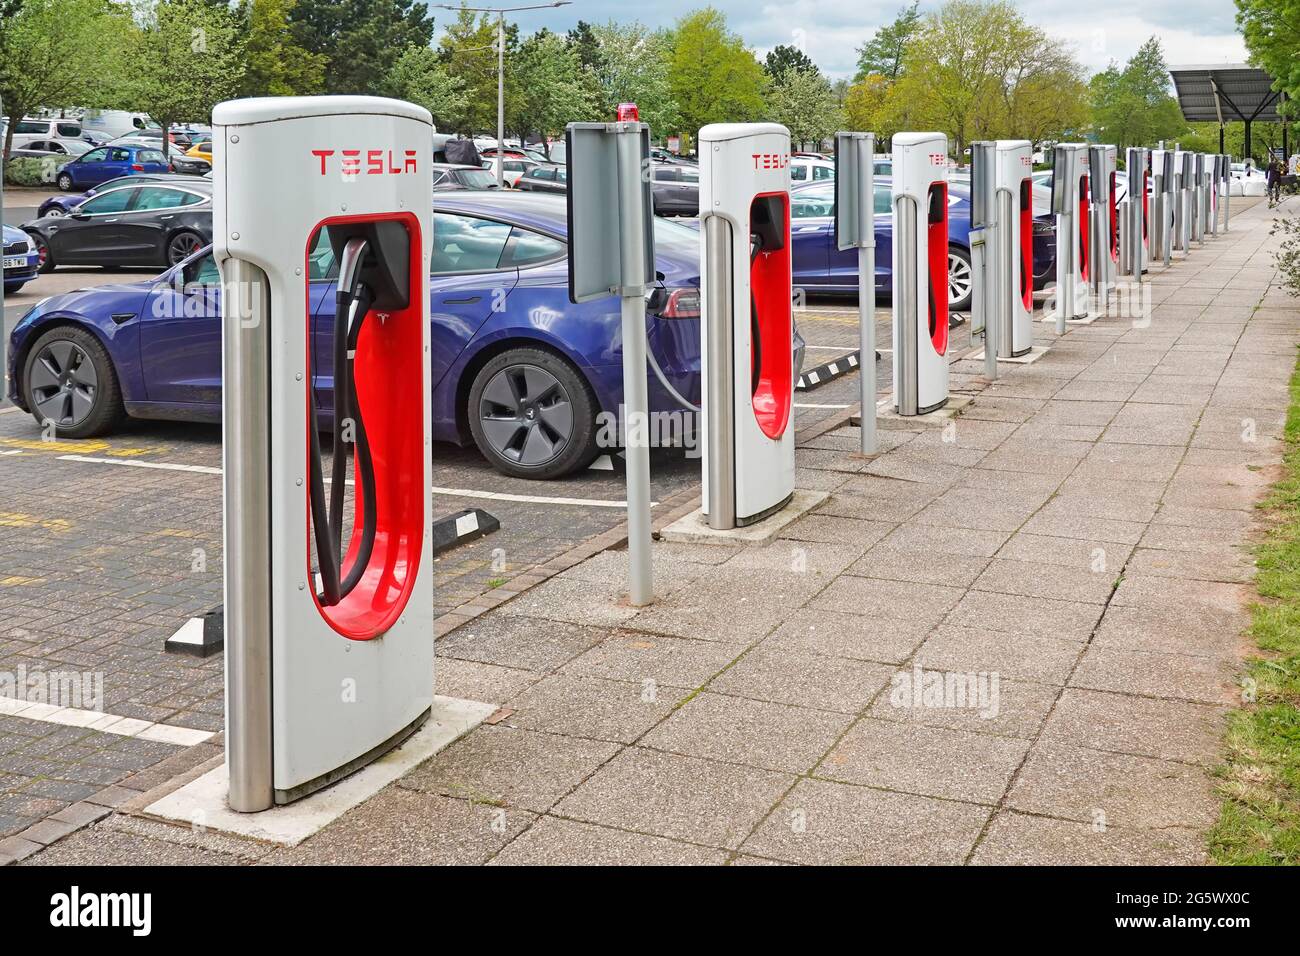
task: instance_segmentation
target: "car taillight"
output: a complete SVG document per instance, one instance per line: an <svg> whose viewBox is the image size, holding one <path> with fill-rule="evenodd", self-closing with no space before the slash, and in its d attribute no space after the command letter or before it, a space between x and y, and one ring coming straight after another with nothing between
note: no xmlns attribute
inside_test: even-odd
<svg viewBox="0 0 1300 956"><path fill-rule="evenodd" d="M664 306L658 313L661 318L672 319L699 318L701 313L701 302L699 288L679 288L671 291Z"/></svg>
<svg viewBox="0 0 1300 956"><path fill-rule="evenodd" d="M134 163L131 167L132 171L143 172L144 170L144 166L138 163Z"/></svg>

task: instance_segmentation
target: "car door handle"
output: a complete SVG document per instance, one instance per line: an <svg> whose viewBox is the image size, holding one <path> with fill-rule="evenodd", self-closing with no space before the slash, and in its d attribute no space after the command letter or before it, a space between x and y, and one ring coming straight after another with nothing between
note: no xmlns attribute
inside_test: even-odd
<svg viewBox="0 0 1300 956"><path fill-rule="evenodd" d="M442 301L446 304L471 304L480 301L481 296L476 295L472 296L457 298L445 297Z"/></svg>
<svg viewBox="0 0 1300 956"><path fill-rule="evenodd" d="M174 214L169 214L160 217L161 220L168 220L174 218Z"/></svg>
<svg viewBox="0 0 1300 956"><path fill-rule="evenodd" d="M114 313L110 316L113 322L120 325L135 318L136 314L132 312L122 312L118 313Z"/></svg>
<svg viewBox="0 0 1300 956"><path fill-rule="evenodd" d="M105 223L113 223L118 221L118 220L117 216L113 218L104 220Z"/></svg>

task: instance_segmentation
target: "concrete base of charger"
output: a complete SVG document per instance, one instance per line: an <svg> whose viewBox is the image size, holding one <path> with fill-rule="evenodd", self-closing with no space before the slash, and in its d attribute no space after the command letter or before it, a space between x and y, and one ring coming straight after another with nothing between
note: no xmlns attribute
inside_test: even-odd
<svg viewBox="0 0 1300 956"><path fill-rule="evenodd" d="M1043 347L1032 347L1029 351L1019 356L1008 358L998 358L998 364L1031 364L1047 353L1047 349ZM970 360L982 362L986 356L983 348L966 358Z"/></svg>
<svg viewBox="0 0 1300 956"><path fill-rule="evenodd" d="M661 540L673 542L725 544L735 542L763 542L775 537L777 533L825 501L829 497L828 492L796 489L790 501L783 509L752 525L726 530L716 530L710 527L701 507L664 528L660 535Z"/></svg>
<svg viewBox="0 0 1300 956"><path fill-rule="evenodd" d="M942 424L953 417L972 403L973 397L966 395L950 394L947 403L940 408L928 413L912 416L902 416L896 410L892 394L877 403L877 421L909 422L920 425L931 424ZM850 420L850 424L861 427L861 415L853 415Z"/></svg>
<svg viewBox="0 0 1300 956"><path fill-rule="evenodd" d="M435 695L429 718L423 727L395 749L333 785L290 804L255 813L238 813L227 806L228 774L224 763L144 808L142 815L170 822L222 832L286 846L296 846L378 792L482 723L496 709L496 705Z"/></svg>

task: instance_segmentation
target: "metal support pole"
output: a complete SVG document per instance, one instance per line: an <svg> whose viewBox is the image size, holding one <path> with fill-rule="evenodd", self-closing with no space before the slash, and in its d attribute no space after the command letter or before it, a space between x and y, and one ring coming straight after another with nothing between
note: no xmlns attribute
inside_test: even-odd
<svg viewBox="0 0 1300 956"><path fill-rule="evenodd" d="M497 142L496 167L498 188L503 188L504 182L504 39L504 14L500 12L498 20L497 38L498 66L497 128Z"/></svg>
<svg viewBox="0 0 1300 956"><path fill-rule="evenodd" d="M897 247L902 253L902 263L894 263L894 282L893 293L898 304L901 336L899 341L894 342L894 357L898 370L898 393L895 397L898 413L903 416L915 416L919 410L918 325L918 309L922 307L918 300L916 289L918 270L921 266L916 260L915 248L918 213L916 201L904 196L897 200L895 206L895 225L898 237Z"/></svg>
<svg viewBox="0 0 1300 956"><path fill-rule="evenodd" d="M876 403L877 382L875 356L875 306L874 155L874 134L855 140L859 172L858 237L861 244L858 249L860 349L859 357L860 395L860 450L863 455L874 455L878 449Z"/></svg>
<svg viewBox="0 0 1300 956"><path fill-rule="evenodd" d="M648 399L646 323L644 276L646 257L641 161L641 135L637 123L638 130L618 133L620 246L624 281L633 276L642 277L638 284L621 286L622 348L624 398L627 513L629 566L629 602L634 606L645 606L653 600L653 582L650 551L650 482L649 451L650 437Z"/></svg>
<svg viewBox="0 0 1300 956"><path fill-rule="evenodd" d="M1015 213L1015 197L1008 189L994 190L993 200L992 235L986 238L987 247L995 251L993 274L988 286L996 304L987 326L995 328L991 339L995 356L1000 348L1007 358L1012 357L1014 349L1014 312L1012 304L1015 293L1012 277L1016 267L1016 251L1012 245L1012 224ZM986 340L986 353L989 344Z"/></svg>
<svg viewBox="0 0 1300 956"><path fill-rule="evenodd" d="M1229 174L1227 179L1224 184L1224 191L1223 200L1224 210L1223 229L1226 234L1229 229L1231 182L1230 163L1229 165Z"/></svg>
<svg viewBox="0 0 1300 956"><path fill-rule="evenodd" d="M3 269L0 265L0 402L4 401L8 393L7 382L7 345L8 335L5 318L4 291L2 277ZM4 172L3 137L0 135L0 226L4 220L4 194L3 190ZM3 116L3 101L0 97L0 116Z"/></svg>
<svg viewBox="0 0 1300 956"><path fill-rule="evenodd" d="M716 215L704 218L704 275L708 277L705 306L706 323L700 334L708 356L707 391L703 396L708 432L708 500L704 502L710 528L717 530L729 530L735 528L735 463L732 383L734 379L734 345L732 323L731 259L732 255L731 229L727 221Z"/></svg>
<svg viewBox="0 0 1300 956"><path fill-rule="evenodd" d="M1073 315L1076 291L1074 287L1073 272L1075 255L1073 214L1068 212L1057 214L1057 303L1055 327L1057 334L1063 334L1066 330L1066 318Z"/></svg>
<svg viewBox="0 0 1300 956"><path fill-rule="evenodd" d="M229 780L228 804L239 813L270 809L274 801L272 745L270 495L271 474L270 397L270 336L269 288L264 272L249 263L231 259L222 265L226 320L223 344L224 617L226 636L226 745Z"/></svg>

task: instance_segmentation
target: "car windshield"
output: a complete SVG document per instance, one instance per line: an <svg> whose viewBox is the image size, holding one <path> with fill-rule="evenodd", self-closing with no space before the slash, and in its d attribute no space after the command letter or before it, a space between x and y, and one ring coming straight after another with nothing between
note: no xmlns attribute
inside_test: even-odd
<svg viewBox="0 0 1300 956"><path fill-rule="evenodd" d="M460 171L459 177L462 184L470 188L479 189L495 188L497 184L493 173L483 169L467 169Z"/></svg>
<svg viewBox="0 0 1300 956"><path fill-rule="evenodd" d="M700 252L700 233L695 229L661 217L655 217L653 224L656 253L664 254L673 256L698 259Z"/></svg>

